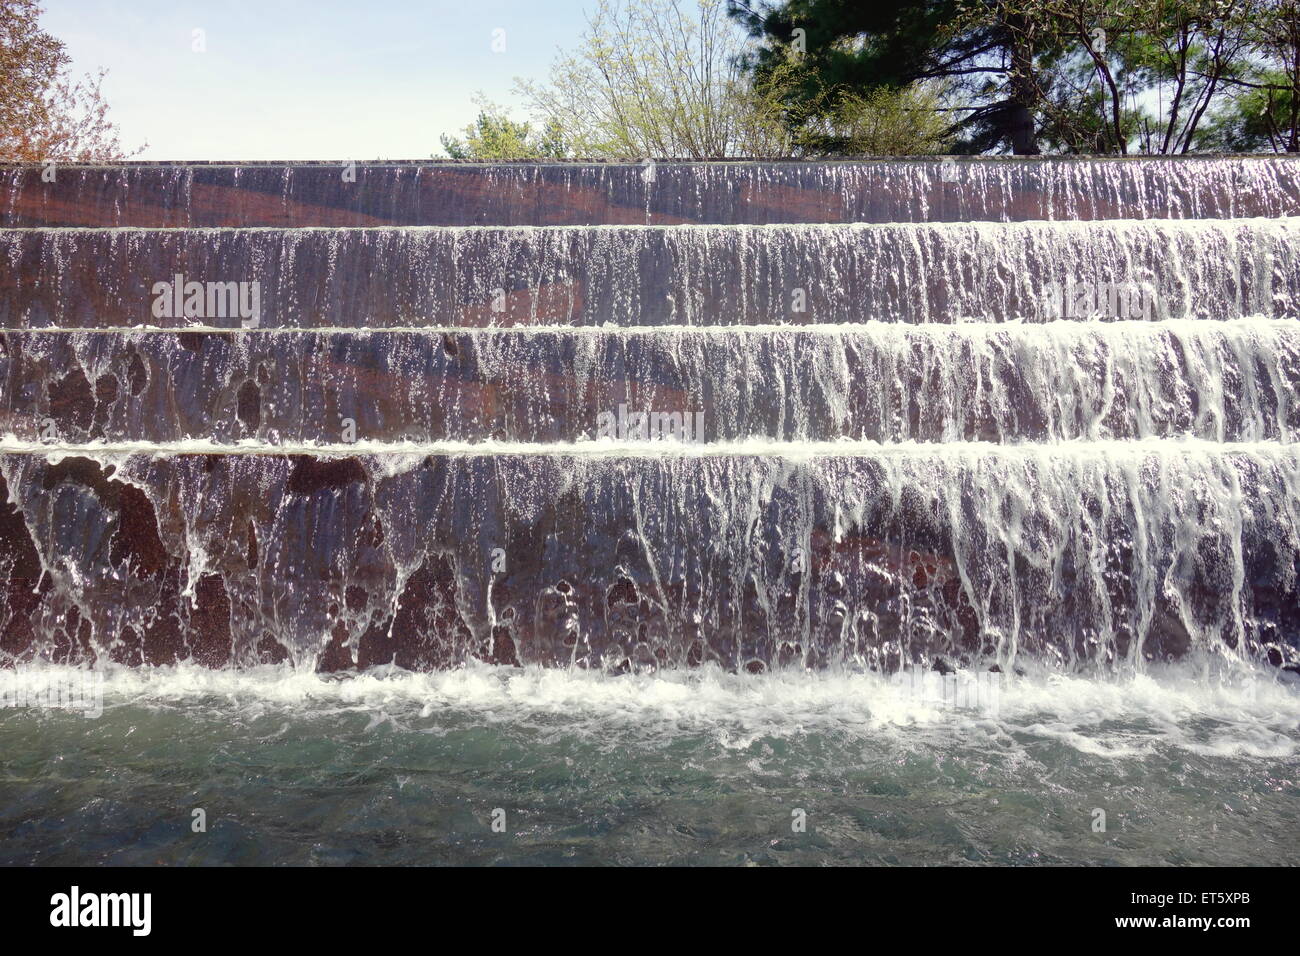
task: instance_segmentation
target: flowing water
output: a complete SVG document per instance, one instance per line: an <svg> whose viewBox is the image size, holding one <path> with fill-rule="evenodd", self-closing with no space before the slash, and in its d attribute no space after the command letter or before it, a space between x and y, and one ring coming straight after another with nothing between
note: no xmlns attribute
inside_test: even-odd
<svg viewBox="0 0 1300 956"><path fill-rule="evenodd" d="M589 672L475 666L451 672L375 674L340 681L274 668L240 674L194 669L110 674L99 719L55 711L0 712L2 862L145 864L526 863L1173 864L1293 865L1297 822L1296 693L1273 682L1177 669L1117 680L1035 675L1009 680L992 707L948 708L943 699L871 674L793 673L732 675L710 669L611 678ZM195 808L207 813L207 833L190 830ZM807 832L791 832L795 810L807 812ZM491 829L495 810L504 811L505 833ZM1106 832L1093 832L1096 810L1105 811Z"/></svg>
<svg viewBox="0 0 1300 956"><path fill-rule="evenodd" d="M0 599L0 862L206 863L509 862L1295 864L1300 812L1300 256L1300 164L1287 158L598 165L370 164L350 184L332 164L69 167L47 184L33 167L0 168Z"/></svg>

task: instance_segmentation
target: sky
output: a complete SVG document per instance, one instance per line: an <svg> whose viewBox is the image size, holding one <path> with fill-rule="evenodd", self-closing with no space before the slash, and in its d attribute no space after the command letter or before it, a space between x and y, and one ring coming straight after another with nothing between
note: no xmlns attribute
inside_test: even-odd
<svg viewBox="0 0 1300 956"><path fill-rule="evenodd" d="M478 112L471 99L479 90L496 103L520 107L512 89L515 78L543 79L560 48L574 48L596 0L407 0L314 0L208 0L45 0L42 27L65 43L76 75L107 68L103 89L125 149L148 145L136 158L154 160L422 159L441 154L440 133L459 134Z"/></svg>

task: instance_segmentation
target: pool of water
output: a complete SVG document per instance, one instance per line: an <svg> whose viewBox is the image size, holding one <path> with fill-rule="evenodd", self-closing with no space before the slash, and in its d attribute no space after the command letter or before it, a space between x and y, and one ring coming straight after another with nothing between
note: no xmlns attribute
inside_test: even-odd
<svg viewBox="0 0 1300 956"><path fill-rule="evenodd" d="M387 671L334 679L282 668L237 672L193 668L123 669L96 676L89 714L37 705L26 688L85 676L59 671L0 673L0 795L0 864L1295 864L1300 861L1300 690L1267 674L1224 673L1193 666L1103 679L1034 674L989 678L975 695L874 674L786 672L739 676L712 670L612 676L586 672L475 666L431 675Z"/></svg>

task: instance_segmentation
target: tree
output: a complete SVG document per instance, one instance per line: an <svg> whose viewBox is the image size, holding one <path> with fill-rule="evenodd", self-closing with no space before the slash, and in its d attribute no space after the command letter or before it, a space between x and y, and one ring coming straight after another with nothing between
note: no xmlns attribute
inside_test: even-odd
<svg viewBox="0 0 1300 956"><path fill-rule="evenodd" d="M828 103L825 109L809 113L797 127L796 138L803 146L803 153L815 155L865 156L933 155L948 152L952 142L952 124L940 107L942 96L941 88L934 84L919 83L897 90L881 89L862 95L846 91L825 96Z"/></svg>
<svg viewBox="0 0 1300 956"><path fill-rule="evenodd" d="M920 82L945 80L940 110L954 115L959 150L973 152L1008 149L1022 155L1040 151L1182 153L1207 146L1231 128L1238 132L1279 126L1273 113L1290 110L1296 86L1276 80L1295 47L1286 16L1260 16L1265 7L1294 9L1299 0L886 0L861 4L846 0L731 0L732 11L761 43L747 65L757 84L802 47L804 79L792 88L795 111L827 100L825 89L860 95ZM1264 112L1228 123L1219 114L1236 89L1268 89ZM1275 79L1261 84L1250 79L1264 50L1271 50ZM1273 28L1264 41L1261 23Z"/></svg>
<svg viewBox="0 0 1300 956"><path fill-rule="evenodd" d="M35 0L0 0L0 160L24 162L106 162L124 158L116 127L107 117L107 106L101 90L104 72L75 81L66 71L70 60L61 41L40 29L38 21L41 9Z"/></svg>
<svg viewBox="0 0 1300 956"><path fill-rule="evenodd" d="M475 100L480 109L476 121L465 128L463 140L445 134L439 138L444 150L451 159L494 160L551 159L564 158L567 154L558 129L551 124L541 133L536 132L529 123L513 121L502 108L479 97Z"/></svg>
<svg viewBox="0 0 1300 956"><path fill-rule="evenodd" d="M830 111L841 96L904 90L918 83L942 83L946 96L965 102L939 108L957 117L949 126L963 138L958 148L975 153L1005 146L1020 154L1038 153L1032 107L1036 99L1033 72L1036 52L1030 32L995 15L975 16L964 0L874 0L868 4L847 0L788 0L778 5L757 0L730 0L730 11L759 43L745 64L756 84L762 84L795 55L801 65L800 81L788 87L786 105L796 120L802 111ZM997 7L996 2L974 3L975 8Z"/></svg>
<svg viewBox="0 0 1300 956"><path fill-rule="evenodd" d="M677 157L700 159L719 157L790 155L794 146L763 84L751 85L736 63L746 38L728 19L724 0L700 0L688 11L681 0L642 0L638 2L599 1L574 52L561 54L552 67L548 83L519 81L516 86L535 116L546 128L556 128L575 155L610 158Z"/></svg>
<svg viewBox="0 0 1300 956"><path fill-rule="evenodd" d="M1232 92L1229 106L1211 117L1203 141L1212 148L1240 151L1266 150L1295 153L1300 151L1300 0L1254 0L1249 6L1246 35L1256 68L1246 76L1228 76L1225 81Z"/></svg>
<svg viewBox="0 0 1300 956"><path fill-rule="evenodd" d="M1181 0L1176 5L1163 0L999 0L995 3L974 3L969 9L975 19L995 18L1040 51L1040 58L1026 79L1033 106L1040 119L1040 136L1058 148L1078 152L1187 153L1197 141L1198 128L1226 87L1227 81L1247 71L1249 0Z"/></svg>
<svg viewBox="0 0 1300 956"><path fill-rule="evenodd" d="M513 120L505 111L480 99L478 120L465 130L464 139L442 136L443 149L453 158L504 159L559 157L634 160L650 157L693 158L933 153L947 148L949 122L935 110L938 88L928 84L863 95L829 95L813 109L798 110L786 87L801 80L799 65L792 61L777 66L753 83L742 62L753 46L742 28L728 16L724 0L601 0L574 50L558 55L546 82L516 81L516 89L532 114L532 122Z"/></svg>

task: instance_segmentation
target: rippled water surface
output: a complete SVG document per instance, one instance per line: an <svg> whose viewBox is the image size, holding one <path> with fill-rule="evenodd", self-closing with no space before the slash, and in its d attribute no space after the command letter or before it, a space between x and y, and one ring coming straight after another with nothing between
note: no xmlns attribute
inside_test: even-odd
<svg viewBox="0 0 1300 956"><path fill-rule="evenodd" d="M0 709L0 863L210 864L705 863L730 864L1296 864L1300 804L1300 693L1268 676L1213 676L1191 668L1103 680L1040 675L1012 676L953 707L933 687L867 675L790 673L735 676L709 670L615 677L569 671L473 667L437 674L377 673L336 680L275 669L238 673L183 669L121 671L108 674L99 718L29 706ZM32 675L0 675L10 703ZM207 833L191 832L193 809L206 811ZM504 810L506 833L492 832L493 810ZM797 809L807 812L807 832L792 832ZM1093 832L1097 809L1105 812L1106 832Z"/></svg>

